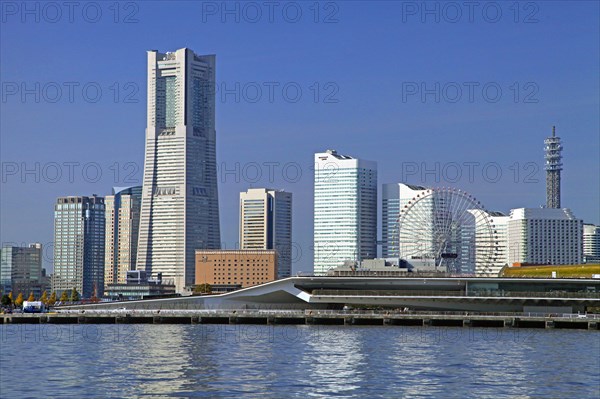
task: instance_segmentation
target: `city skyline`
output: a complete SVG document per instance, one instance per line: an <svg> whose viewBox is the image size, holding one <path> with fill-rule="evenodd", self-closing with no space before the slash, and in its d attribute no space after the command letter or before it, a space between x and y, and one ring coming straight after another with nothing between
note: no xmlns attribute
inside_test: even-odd
<svg viewBox="0 0 600 399"><path fill-rule="evenodd" d="M159 14L152 5L144 5L140 24L99 24L94 27L109 37L131 35L126 46L119 41L97 47L97 57L76 57L83 67L73 69L74 54L89 54L89 47L72 42L60 32L70 29L69 24L38 24L45 37L41 41L25 40L32 35L26 24L7 22L1 51L5 100L1 108L3 175L1 241L14 243L43 242L45 249L45 267L51 272L52 216L48 213L57 197L64 195L108 194L111 186L142 184L146 84L144 51L151 48L173 49L187 46L200 52L219 54L216 120L220 140L217 147L222 246L233 249L238 239L237 193L251 187L273 187L295 193L294 271L309 270L312 262L312 154L327 147L379 162L379 183L403 182L426 186L456 186L474 194L489 208L507 213L517 207L536 207L545 203L544 141L554 124L565 145L562 176L562 204L587 223L600 224L597 150L599 146L597 114L597 45L595 13L597 5L561 8L545 3L539 13L545 17L535 24L516 24L509 19L495 25L479 20L472 24L422 23L416 18L401 24L384 17L383 8L362 12L359 6L340 5L339 24L278 24L282 35L269 41L266 31L250 29L267 25L224 23L215 18L202 25L192 24L195 19L175 9L162 9ZM498 103L485 100L479 89L473 102L468 101L465 82L498 83L504 95ZM359 20L379 21L383 35L368 31L364 39L354 39L349 25ZM168 36L155 35L148 22L162 20L165 15L178 15L180 23ZM81 88L88 83L97 83L102 88L103 98L96 103L83 99ZM455 104L443 95L443 86L456 81L463 89L463 98ZM433 95L401 95L423 83L430 89L440 82L440 101ZM298 103L282 96L280 88L298 83L304 95ZM327 44L350 38L355 45L351 51L331 51ZM285 50L285 43L300 36L310 47L302 46L300 52ZM80 38L92 38L96 33L89 24L74 24ZM63 87L63 97L56 104L49 101L52 81ZM421 39L402 43L400 51L385 38L398 35ZM212 32L210 42L182 35L193 28L195 32ZM36 82L40 82L39 103L33 94L23 95L20 84L34 91ZM253 81L263 89L260 101L252 103ZM66 82L78 82L73 102L69 101ZM266 82L278 82L273 102L269 101ZM37 70L34 54L45 56L44 72ZM452 43L444 47L432 39L443 33ZM6 39L10 36L23 37L25 44L17 46ZM523 101L537 86L536 103ZM513 43L514 57L507 57L505 43ZM303 68L303 55L308 55L314 66ZM372 64L374 60L377 79L365 72ZM236 43L240 33L249 39L245 46ZM527 36L530 41L516 41L514 32ZM449 62L445 67L434 61L442 58ZM355 63L347 65L348 55L354 55ZM460 59L472 65L466 72ZM528 82L536 83L534 89L524 89ZM11 94L12 83L17 84L17 94ZM574 39L581 45L575 48L570 45ZM39 135L43 131L53 131L53 135ZM516 82L520 96L515 102ZM57 164L62 176L56 178Z"/></svg>
<svg viewBox="0 0 600 399"><path fill-rule="evenodd" d="M541 397L574 398L600 397L600 24L600 0L470 1L412 0L304 1L5 1L0 2L0 391L2 397L290 397L465 397Z"/></svg>

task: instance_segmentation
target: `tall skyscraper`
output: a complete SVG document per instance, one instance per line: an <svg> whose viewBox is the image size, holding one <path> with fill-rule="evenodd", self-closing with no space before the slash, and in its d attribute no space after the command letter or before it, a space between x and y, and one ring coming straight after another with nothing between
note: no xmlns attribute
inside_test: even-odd
<svg viewBox="0 0 600 399"><path fill-rule="evenodd" d="M1 250L0 261L0 287L3 293L13 292L13 297L15 298L20 291L27 297L31 291L38 298L43 289L42 272L42 244L38 243L34 243L24 247L8 245L3 246Z"/></svg>
<svg viewBox="0 0 600 399"><path fill-rule="evenodd" d="M516 263L543 264L559 265L564 264L581 264L583 260L583 244L582 240L583 226L582 220L576 218L569 209L527 208L512 209L508 223L508 235L509 265Z"/></svg>
<svg viewBox="0 0 600 399"><path fill-rule="evenodd" d="M59 294L63 291L70 291L73 287L85 298L90 298L95 292L99 296L103 294L104 270L105 210L104 198L95 195L91 197L79 196L59 197L55 206L54 229L54 272L52 280L52 290Z"/></svg>
<svg viewBox="0 0 600 399"><path fill-rule="evenodd" d="M109 284L126 284L127 271L136 269L137 250L142 186L123 188L114 187L112 195L105 196L105 216L106 220L105 237L105 269L104 276L105 286Z"/></svg>
<svg viewBox="0 0 600 399"><path fill-rule="evenodd" d="M424 194L427 190L427 188L420 186L401 183L382 184L382 258L395 258L399 257L398 239L398 221L401 209L408 204L410 200L415 198L418 194Z"/></svg>
<svg viewBox="0 0 600 399"><path fill-rule="evenodd" d="M563 149L560 138L555 135L555 128L553 125L552 132L552 136L545 139L545 158L546 180L546 208L561 208L561 181L562 159L561 153Z"/></svg>
<svg viewBox="0 0 600 399"><path fill-rule="evenodd" d="M339 154L334 150L327 150L325 153L315 153L314 208L314 274L319 275L326 274L329 269L342 265L347 260L359 261L377 257L377 162L362 160Z"/></svg>
<svg viewBox="0 0 600 399"><path fill-rule="evenodd" d="M261 188L256 188L240 193L240 249L245 250L255 249L260 250L275 249L278 254L277 277L282 278L289 277L291 273L292 227L292 194L288 192Z"/></svg>
<svg viewBox="0 0 600 399"><path fill-rule="evenodd" d="M162 273L163 278L174 280L177 292L182 292L185 286L194 285L195 263L195 249L220 249L220 233L216 165L215 96L215 69L216 61L214 55L198 55L184 47L174 52L160 53L154 50L148 52L148 92L145 160L137 262L137 268L146 270L148 274Z"/></svg>

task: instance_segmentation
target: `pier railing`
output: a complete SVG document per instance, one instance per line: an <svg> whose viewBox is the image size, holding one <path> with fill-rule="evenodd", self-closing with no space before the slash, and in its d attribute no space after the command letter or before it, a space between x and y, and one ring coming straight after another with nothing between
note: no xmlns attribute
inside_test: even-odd
<svg viewBox="0 0 600 399"><path fill-rule="evenodd" d="M526 292L504 291L452 291L430 290L342 290L320 289L316 289L312 291L312 295L317 296L408 296L429 297L433 296L454 297L483 297L542 298L572 298L595 299L600 299L600 292L563 292L559 291L547 292Z"/></svg>
<svg viewBox="0 0 600 399"><path fill-rule="evenodd" d="M100 309L78 310L57 310L56 313L78 315L119 315L123 314L145 316L209 316L228 315L262 317L275 316L282 317L329 316L395 316L458 316L462 317L466 316L513 317L555 317L573 319L600 319L600 314L543 313L539 312L476 312L454 311L422 311L395 309L383 310L343 309L339 310L323 309L293 309L285 310L253 309L208 309L186 310L162 310L110 309L98 310ZM28 316L36 317L35 313Z"/></svg>

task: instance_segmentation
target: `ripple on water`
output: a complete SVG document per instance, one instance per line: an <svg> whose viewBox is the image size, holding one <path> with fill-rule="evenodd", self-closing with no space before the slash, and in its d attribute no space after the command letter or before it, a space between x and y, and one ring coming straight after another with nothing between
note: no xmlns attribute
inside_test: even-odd
<svg viewBox="0 0 600 399"><path fill-rule="evenodd" d="M423 397L464 398L519 398L542 397L565 398L600 398L600 333L585 331L529 331L466 329L379 327L293 326L203 326L199 325L73 326L9 326L0 326L0 393L2 397L167 398L171 397L352 398L378 397L385 398L419 398Z"/></svg>

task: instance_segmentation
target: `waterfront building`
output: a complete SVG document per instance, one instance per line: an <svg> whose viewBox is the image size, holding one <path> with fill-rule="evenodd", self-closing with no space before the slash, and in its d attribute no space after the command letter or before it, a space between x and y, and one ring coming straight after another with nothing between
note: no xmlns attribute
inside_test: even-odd
<svg viewBox="0 0 600 399"><path fill-rule="evenodd" d="M106 310L111 309L144 310L148 313L161 308L161 314L167 309L228 311L231 319L219 311L212 314L223 322L244 322L243 317L254 317L247 314L252 311L266 323L269 315L263 310L272 311L279 309L285 318L307 317L306 323L331 322L319 315L318 310L335 309L342 310L343 306L362 308L386 308L390 311L406 307L412 310L430 311L417 318L418 326L424 326L424 319L429 319L432 312L452 312L451 319L456 317L455 312L469 312L464 314L465 320L473 321L473 312L514 312L518 319L524 313L583 313L599 306L600 279L582 278L539 278L505 277L501 278L477 277L448 277L435 272L375 276L371 274L349 278L344 271L331 270L332 276L296 276L278 280L221 295L198 295L175 298L113 303L106 302L74 308ZM590 328L597 328L595 321L590 319ZM296 316L289 314L293 308L299 311ZM140 322L147 321L144 316L138 315ZM198 322L206 322L203 314ZM492 326L483 320L480 325ZM585 322L584 328L588 328L587 320L578 319ZM383 309L380 315L389 319L389 315L385 316ZM238 312L242 308L249 312ZM187 323L191 322L189 313ZM527 327L521 323L518 327Z"/></svg>
<svg viewBox="0 0 600 399"><path fill-rule="evenodd" d="M105 285L126 283L127 271L136 269L137 250L142 186L123 188L114 187L111 195L105 196L105 268L104 277Z"/></svg>
<svg viewBox="0 0 600 399"><path fill-rule="evenodd" d="M105 296L112 299L119 300L131 300L142 299L150 297L171 296L175 294L175 286L172 281L162 279L162 274L158 273L155 279L149 278L144 270L132 270L126 272L124 283L112 283L105 286Z"/></svg>
<svg viewBox="0 0 600 399"><path fill-rule="evenodd" d="M185 286L195 283L195 249L220 249L220 235L216 163L215 98L215 75L216 61L214 55L198 55L185 47L174 52L160 53L154 50L148 52L148 91L146 141L143 186L138 246L137 268L145 270L150 274L162 273L163 278L174 280L178 292L182 292Z"/></svg>
<svg viewBox="0 0 600 399"><path fill-rule="evenodd" d="M344 265L328 270L327 276L334 276L341 277L345 276L350 277L394 277L401 276L408 277L410 270L405 267L401 267L398 258L390 258L388 259L378 258L372 259L365 259L359 264L357 264L353 261L347 261Z"/></svg>
<svg viewBox="0 0 600 399"><path fill-rule="evenodd" d="M600 227L592 224L583 224L583 246L584 262L590 264L600 264Z"/></svg>
<svg viewBox="0 0 600 399"><path fill-rule="evenodd" d="M573 264L581 264L583 260L583 244L582 240L583 226L582 220L576 218L569 209L543 208L519 208L511 210L508 222L508 235L509 265L518 264L550 264L554 265Z"/></svg>
<svg viewBox="0 0 600 399"><path fill-rule="evenodd" d="M3 293L13 292L13 299L20 292L27 297L32 291L37 299L40 297L42 292L47 288L45 282L45 274L42 268L42 261L43 257L42 244L38 243L33 243L26 246L21 246L5 245L1 248L0 259L0 287Z"/></svg>
<svg viewBox="0 0 600 399"><path fill-rule="evenodd" d="M292 229L292 194L284 191L260 188L254 188L240 194L240 250L264 250L275 249L278 253L277 277L282 278L289 277L291 273Z"/></svg>
<svg viewBox="0 0 600 399"><path fill-rule="evenodd" d="M208 284L215 289L234 286L242 288L273 281L278 277L277 272L278 254L276 250L265 250L258 249L254 250L196 250L196 266L195 285Z"/></svg>
<svg viewBox="0 0 600 399"><path fill-rule="evenodd" d="M399 237L398 224L401 209L407 205L409 201L415 198L419 194L423 195L428 191L426 187L401 183L382 184L382 258L395 258L399 257L398 241Z"/></svg>
<svg viewBox="0 0 600 399"><path fill-rule="evenodd" d="M104 198L94 195L90 197L84 196L76 196L60 197L55 205L54 220L54 271L52 279L52 290L59 294L63 291L69 291L75 288L83 298L89 298L95 295L100 296L103 292L104 277L105 237L105 209Z"/></svg>
<svg viewBox="0 0 600 399"><path fill-rule="evenodd" d="M315 154L314 201L314 274L323 276L329 269L343 265L346 260L360 261L377 256L377 162L368 161L337 153L334 149Z"/></svg>

